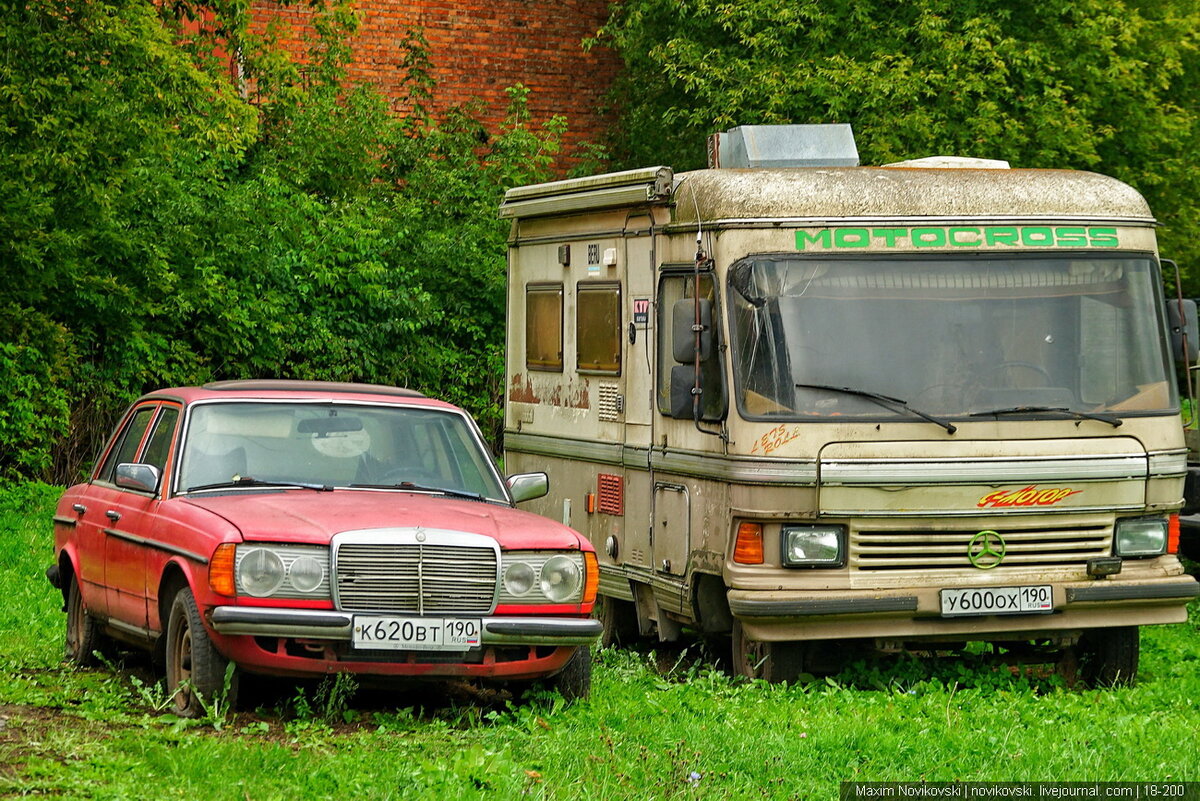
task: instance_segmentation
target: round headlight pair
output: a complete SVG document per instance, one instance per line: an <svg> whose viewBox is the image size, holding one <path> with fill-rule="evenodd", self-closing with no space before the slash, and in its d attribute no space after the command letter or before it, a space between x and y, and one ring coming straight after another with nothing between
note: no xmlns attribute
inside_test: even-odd
<svg viewBox="0 0 1200 801"><path fill-rule="evenodd" d="M505 590L514 597L521 597L531 592L536 584L545 598L552 602L559 603L567 602L577 597L582 586L582 572L574 560L564 555L556 555L547 559L536 573L533 566L525 562L514 562L505 569L503 579Z"/></svg>
<svg viewBox="0 0 1200 801"><path fill-rule="evenodd" d="M253 548L239 560L237 574L239 584L249 594L260 598L276 593L287 580L295 590L304 593L311 592L318 588L324 578L324 567L318 559L307 555L296 558L286 568L281 557L273 551L265 548Z"/></svg>

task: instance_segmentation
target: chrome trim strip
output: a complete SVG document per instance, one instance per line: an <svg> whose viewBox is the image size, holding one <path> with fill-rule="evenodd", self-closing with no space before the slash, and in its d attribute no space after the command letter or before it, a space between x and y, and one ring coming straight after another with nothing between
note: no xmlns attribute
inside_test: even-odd
<svg viewBox="0 0 1200 801"><path fill-rule="evenodd" d="M603 632L603 625L600 621L589 618L576 619L530 618L511 617L484 619L481 641L485 644L589 645L595 642Z"/></svg>
<svg viewBox="0 0 1200 801"><path fill-rule="evenodd" d="M145 639L151 639L158 635L157 633L148 628L141 627L113 618L108 618L103 622L109 627L133 634Z"/></svg>
<svg viewBox="0 0 1200 801"><path fill-rule="evenodd" d="M1193 579L1186 583L1182 582L1161 583L1142 585L1117 585L1104 583L1093 586L1077 588L1066 588L1067 603L1085 601L1108 601L1146 599L1191 599L1200 594L1200 585Z"/></svg>
<svg viewBox="0 0 1200 801"><path fill-rule="evenodd" d="M504 450L508 451L613 465L622 465L622 443L608 443L589 440L526 434L506 431L504 435Z"/></svg>
<svg viewBox="0 0 1200 801"><path fill-rule="evenodd" d="M817 483L817 461L813 459L784 459L724 456L700 452L672 451L664 452L652 449L650 455L650 465L652 469L672 474L729 481L747 484L763 484L797 486L811 486Z"/></svg>
<svg viewBox="0 0 1200 801"><path fill-rule="evenodd" d="M994 516L1001 514L1005 517L1021 515L1080 514L1093 513L1105 513L1117 511L1145 511L1146 507L1143 503L1097 506L1051 507L1041 506L1026 508L1011 507L1000 510L994 508L972 509L955 508L949 509L925 509L910 511L868 510L858 508L847 510L821 507L818 512L818 517L827 518L836 517L873 518L908 518L941 517L957 518Z"/></svg>
<svg viewBox="0 0 1200 801"><path fill-rule="evenodd" d="M116 529L107 528L102 531L107 535L135 544L183 557L202 565L208 565L209 559L200 555L182 548L142 537Z"/></svg>
<svg viewBox="0 0 1200 801"><path fill-rule="evenodd" d="M1181 477L1187 475L1187 449L1174 450L1148 453L1149 469L1149 474L1151 478L1164 477Z"/></svg>
<svg viewBox="0 0 1200 801"><path fill-rule="evenodd" d="M1145 456L1121 454L1100 456L1015 458L895 459L869 459L823 460L820 464L820 481L823 486L850 484L892 484L919 485L956 483L971 484L1033 483L1046 481L1140 479L1147 478L1148 461Z"/></svg>
<svg viewBox="0 0 1200 801"><path fill-rule="evenodd" d="M770 601L729 598L730 612L741 617L760 617L765 618L803 616L854 614L863 614L883 612L909 612L918 610L918 600L916 595L879 598L846 598L824 599L805 598L792 600Z"/></svg>

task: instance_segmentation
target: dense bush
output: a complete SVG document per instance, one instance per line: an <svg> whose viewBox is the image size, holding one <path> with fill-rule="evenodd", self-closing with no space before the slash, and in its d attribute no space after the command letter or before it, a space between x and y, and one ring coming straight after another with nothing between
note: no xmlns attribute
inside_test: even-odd
<svg viewBox="0 0 1200 801"><path fill-rule="evenodd" d="M620 167L668 164L683 170L705 165L705 136L738 124L851 122L865 165L942 154L1008 159L1016 167L1089 169L1121 178L1145 194L1161 223L1162 251L1188 266L1200 259L1195 232L1200 218L1200 38L1200 7L1192 0L1046 0L1037 4L997 0L742 0L625 0L616 4L599 40L619 51L626 65L617 94L623 112L611 149ZM1200 268L1192 268L1191 293L1200 294Z"/></svg>
<svg viewBox="0 0 1200 801"><path fill-rule="evenodd" d="M516 87L506 129L489 137L466 110L436 122L423 110L434 91L418 31L408 41L409 114L397 118L372 86L347 86L344 66L355 18L346 5L319 6L310 53L294 60L267 35L250 36L242 2L218 2L200 33L181 23L197 13L184 2L149 4L136 0L30 1L0 5L0 109L0 257L6 280L0 292L0 478L45 478L64 483L77 477L123 406L146 389L226 378L257 377L317 378L408 385L467 405L493 437L500 421L505 226L496 218L496 204L505 186L544 178L562 130L561 120L531 131L524 110L524 91ZM221 54L235 47L243 54L245 84L236 85Z"/></svg>

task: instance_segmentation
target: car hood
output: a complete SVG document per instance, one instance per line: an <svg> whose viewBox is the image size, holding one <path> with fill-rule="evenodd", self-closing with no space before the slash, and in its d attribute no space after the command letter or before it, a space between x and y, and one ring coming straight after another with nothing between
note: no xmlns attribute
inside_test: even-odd
<svg viewBox="0 0 1200 801"><path fill-rule="evenodd" d="M338 532L375 529L420 527L480 534L492 537L505 549L547 548L566 549L590 548L583 537L567 527L543 517L511 507L432 494L398 491L338 490L330 492L290 489L278 491L242 491L217 495L189 496L181 500L220 516L237 527L245 540L302 543L326 543Z"/></svg>

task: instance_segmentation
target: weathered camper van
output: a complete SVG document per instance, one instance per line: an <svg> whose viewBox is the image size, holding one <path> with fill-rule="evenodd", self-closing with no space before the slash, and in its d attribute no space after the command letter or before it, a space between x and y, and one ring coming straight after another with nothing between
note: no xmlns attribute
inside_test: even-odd
<svg viewBox="0 0 1200 801"><path fill-rule="evenodd" d="M682 173L659 167L511 189L499 213L510 222L505 450L509 472L547 471L554 491L528 507L586 533L600 554L600 613L609 639L631 632L673 640L683 627L731 638L733 666L744 674L786 681L856 647L941 651L969 641L991 642L1002 652L1078 666L1097 683L1131 681L1137 670L1139 626L1183 621L1198 587L1174 555L1187 466L1151 210L1137 191L1109 177L1078 171L1011 169L1004 162L943 158L861 168L848 126L741 127L713 138L708 169Z"/></svg>

